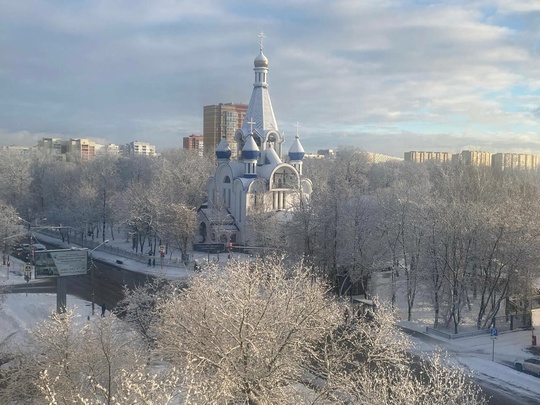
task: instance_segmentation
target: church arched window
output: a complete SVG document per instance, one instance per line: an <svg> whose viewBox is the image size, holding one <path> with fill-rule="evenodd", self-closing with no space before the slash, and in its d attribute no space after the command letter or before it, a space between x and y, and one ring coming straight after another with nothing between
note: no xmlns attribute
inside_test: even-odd
<svg viewBox="0 0 540 405"><path fill-rule="evenodd" d="M298 177L293 168L287 167L281 167L274 172L272 179L272 188L278 188L282 189L283 188L292 189L298 187Z"/></svg>
<svg viewBox="0 0 540 405"><path fill-rule="evenodd" d="M229 176L225 176L223 180L223 188L222 192L223 204L228 208L230 207L231 203L231 180Z"/></svg>

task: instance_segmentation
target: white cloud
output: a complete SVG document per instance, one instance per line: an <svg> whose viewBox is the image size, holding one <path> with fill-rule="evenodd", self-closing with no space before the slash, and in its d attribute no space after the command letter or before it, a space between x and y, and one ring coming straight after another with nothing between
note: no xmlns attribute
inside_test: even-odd
<svg viewBox="0 0 540 405"><path fill-rule="evenodd" d="M474 139L487 132L493 148L512 144L505 141L507 134L538 133L540 69L537 63L538 49L537 2L486 1L421 3L402 1L369 2L306 0L296 2L184 1L100 1L80 3L22 0L16 2L0 1L3 12L0 16L0 52L7 57L0 70L0 124L8 132L99 134L117 143L135 134L147 133L147 140L163 147L178 146L178 137L202 130L202 105L223 102L248 102L253 81L252 62L258 50L257 32L266 31L265 52L270 60L270 91L280 128L289 134L295 133L291 123L298 121L306 128L302 136L306 149L338 146L332 143L342 138L365 149L388 154L382 147L391 147L399 157L416 142L432 136L434 145L454 141L457 148L463 133ZM377 137L370 137L357 128L376 128ZM380 143L382 134L397 141Z"/></svg>

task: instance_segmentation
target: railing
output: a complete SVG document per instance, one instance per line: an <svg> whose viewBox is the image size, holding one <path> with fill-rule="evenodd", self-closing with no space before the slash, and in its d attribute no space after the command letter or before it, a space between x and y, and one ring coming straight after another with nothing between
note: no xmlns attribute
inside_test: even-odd
<svg viewBox="0 0 540 405"><path fill-rule="evenodd" d="M506 316L501 316L495 317L494 325L498 332L506 332L518 329L526 330L531 328L531 319L530 314L522 313L524 314L514 314ZM461 332L456 334L443 330L430 327L426 327L426 334L436 335L448 339L457 339L465 337L477 336L478 335L487 334L491 332L491 327L483 329L478 329Z"/></svg>
<svg viewBox="0 0 540 405"><path fill-rule="evenodd" d="M106 244L99 241L94 241L80 238L78 235L69 235L69 242L88 249L91 250L100 245L99 250L113 254L113 255L135 260L141 263L147 263L150 256ZM176 259L171 260L165 260L158 265L178 267L183 267L183 263ZM57 230L43 229L38 232L58 239L63 239Z"/></svg>
<svg viewBox="0 0 540 405"><path fill-rule="evenodd" d="M475 336L479 335L488 334L490 333L490 329L485 329L462 332L456 334L437 329L429 327L426 327L426 333L428 334L440 336L450 340L452 339L456 339Z"/></svg>

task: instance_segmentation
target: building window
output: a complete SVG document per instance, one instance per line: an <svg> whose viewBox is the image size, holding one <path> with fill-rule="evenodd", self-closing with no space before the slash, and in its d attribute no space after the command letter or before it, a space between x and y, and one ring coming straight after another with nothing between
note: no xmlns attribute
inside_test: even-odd
<svg viewBox="0 0 540 405"><path fill-rule="evenodd" d="M289 189L297 188L298 178L292 168L284 167L277 170L274 174L272 180L272 188L277 188L282 189L284 188Z"/></svg>

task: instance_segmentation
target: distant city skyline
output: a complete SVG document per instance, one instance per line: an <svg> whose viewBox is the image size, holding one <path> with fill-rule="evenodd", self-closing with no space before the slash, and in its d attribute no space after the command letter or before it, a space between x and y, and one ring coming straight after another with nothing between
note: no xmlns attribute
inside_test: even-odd
<svg viewBox="0 0 540 405"><path fill-rule="evenodd" d="M456 153L462 150L540 154L540 68L538 64L540 29L540 2L523 0L388 1L366 2L340 0L329 2L321 0L258 2L199 0L145 2L138 0L80 2L20 0L14 1L0 0L0 53L0 145L34 146L41 137L87 138L99 143L124 144L134 139L150 142L159 150L182 147L183 137L203 132L203 106L224 103L248 103L253 83L253 60L258 52L258 33L265 32L264 51L270 62L269 89L280 129L285 133L285 149L294 141L296 121L305 151L352 146L368 151L401 157L409 150L435 150Z"/></svg>

